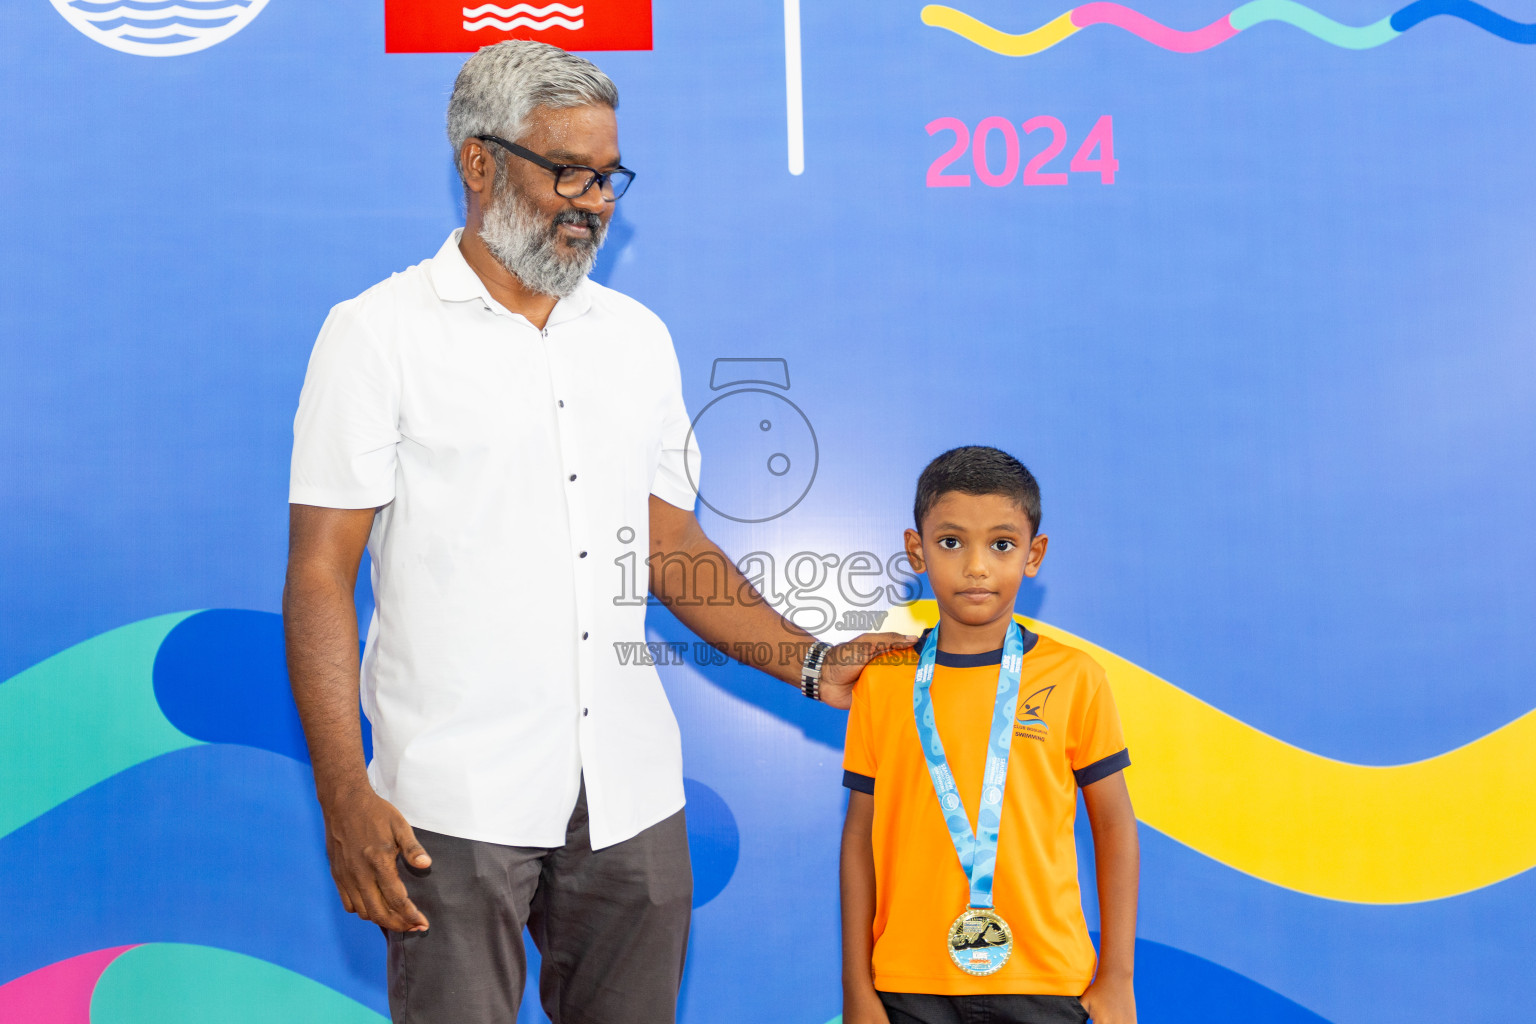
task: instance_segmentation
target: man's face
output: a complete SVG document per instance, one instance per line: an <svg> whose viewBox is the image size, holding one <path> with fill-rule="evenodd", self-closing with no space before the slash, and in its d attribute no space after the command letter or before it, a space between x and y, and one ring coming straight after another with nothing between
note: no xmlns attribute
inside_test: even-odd
<svg viewBox="0 0 1536 1024"><path fill-rule="evenodd" d="M592 269L615 205L604 201L600 187L595 185L582 195L570 199L555 192L555 173L499 148L495 143L484 143L498 160L497 178L484 210L481 234L492 254L530 289L559 296L568 295ZM534 108L518 144L556 163L585 165L605 172L620 165L615 111L606 106L594 105L562 109Z"/></svg>

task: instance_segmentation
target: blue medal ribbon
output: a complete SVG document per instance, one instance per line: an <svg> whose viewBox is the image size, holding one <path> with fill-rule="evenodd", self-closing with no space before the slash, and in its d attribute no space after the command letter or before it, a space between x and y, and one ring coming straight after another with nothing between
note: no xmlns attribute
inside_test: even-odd
<svg viewBox="0 0 1536 1024"><path fill-rule="evenodd" d="M917 731L928 764L931 780L961 865L969 880L971 908L991 909L993 902L992 894L1004 793L1019 692L1023 653L1023 634L1017 622L1010 622L1000 666L992 721L990 726L987 762L978 810L976 832L972 830L936 727L930 690L935 672L938 626L930 632L922 648L914 686L914 711Z"/></svg>

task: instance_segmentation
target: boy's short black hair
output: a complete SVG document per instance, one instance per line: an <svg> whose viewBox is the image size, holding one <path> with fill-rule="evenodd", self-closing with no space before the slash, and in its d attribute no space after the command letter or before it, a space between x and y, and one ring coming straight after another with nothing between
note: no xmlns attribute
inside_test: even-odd
<svg viewBox="0 0 1536 1024"><path fill-rule="evenodd" d="M954 492L976 495L1003 494L1015 501L1025 513L1031 524L1031 537L1038 533L1041 520L1041 496L1037 481L1021 462L1007 453L989 446L966 446L949 450L932 460L919 476L914 507L915 527L921 535L924 520L933 507L944 494Z"/></svg>

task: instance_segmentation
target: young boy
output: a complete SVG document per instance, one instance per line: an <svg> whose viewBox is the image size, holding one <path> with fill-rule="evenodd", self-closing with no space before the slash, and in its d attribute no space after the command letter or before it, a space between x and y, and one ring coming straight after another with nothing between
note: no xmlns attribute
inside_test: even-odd
<svg viewBox="0 0 1536 1024"><path fill-rule="evenodd" d="M918 481L914 529L905 531L905 546L915 570L926 573L940 611L940 622L913 650L887 656L867 665L854 692L844 763L849 802L842 844L844 1024L966 1024L973 1022L1135 1024L1132 973L1139 858L1136 825L1122 771L1130 762L1104 672L1088 655L1022 629L1012 616L1022 578L1036 576L1046 551L1037 483L1021 462L992 447L965 447L946 452L929 464ZM1073 829L1077 789L1082 789L1095 841L1102 952L1097 964L1081 907Z"/></svg>

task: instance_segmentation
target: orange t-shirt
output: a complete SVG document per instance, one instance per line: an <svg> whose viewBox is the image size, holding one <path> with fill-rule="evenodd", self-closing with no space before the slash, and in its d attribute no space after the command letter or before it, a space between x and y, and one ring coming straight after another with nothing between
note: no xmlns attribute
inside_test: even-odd
<svg viewBox="0 0 1536 1024"><path fill-rule="evenodd" d="M913 706L916 653L904 652L869 663L855 688L845 750L845 786L874 795L873 846L876 881L873 966L877 990L948 995L997 994L1080 995L1092 979L1097 963L1082 911L1074 836L1077 789L1125 768L1130 762L1104 670L1084 652L1024 631L1025 654L1003 806L993 904L1013 932L1013 954L998 972L981 978L964 973L949 958L946 940L951 923L969 906L969 888L938 803L916 729ZM973 656L938 653L931 691L936 724L971 827L975 827L1002 650Z"/></svg>

